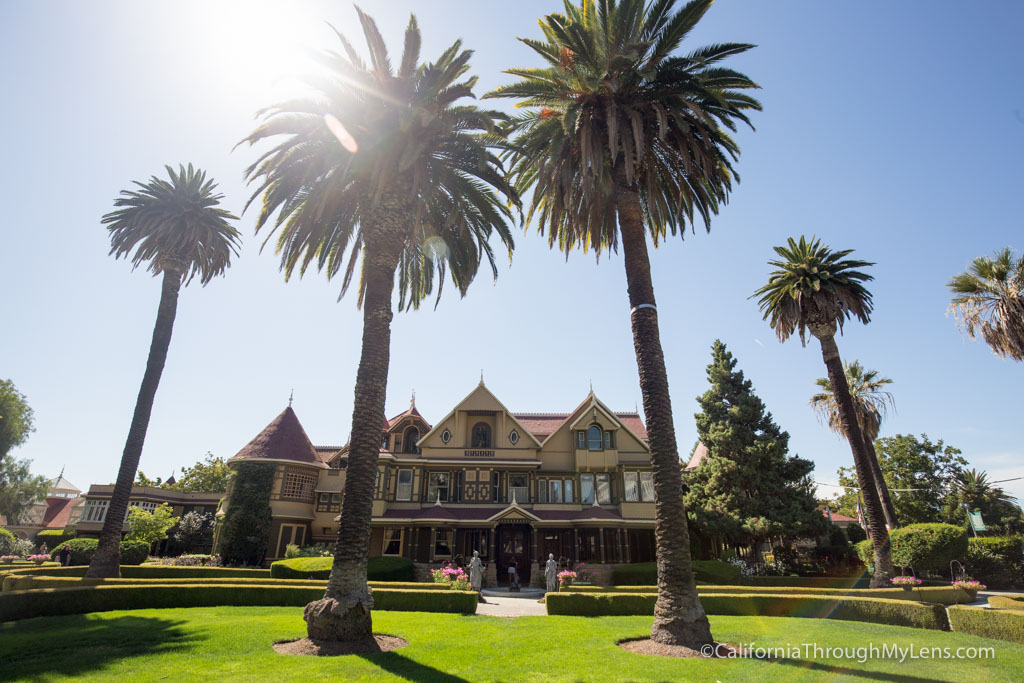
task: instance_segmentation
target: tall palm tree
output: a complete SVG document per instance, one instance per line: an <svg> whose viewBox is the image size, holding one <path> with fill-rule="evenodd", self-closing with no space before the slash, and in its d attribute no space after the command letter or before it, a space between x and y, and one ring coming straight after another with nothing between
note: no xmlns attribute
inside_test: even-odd
<svg viewBox="0 0 1024 683"><path fill-rule="evenodd" d="M419 63L421 36L414 16L405 31L404 51L396 71L392 68L384 41L373 19L357 8L371 61L365 63L345 37L338 33L343 51L322 53L324 73L309 81L316 92L262 111L263 123L244 140L254 144L273 137L275 145L246 170L249 180L259 185L250 202L263 195L256 231L271 223L270 235L278 231L277 248L286 279L313 264L330 278L342 273L341 296L348 288L361 255L362 261L358 300L363 309L362 348L355 386L346 490L330 577L324 599L307 604L304 614L310 639L356 641L372 636L371 601L366 575L372 504L389 367L393 293L398 272L399 308L416 307L432 290L436 270L439 297L446 273L463 295L484 258L497 276L494 254L487 240L496 231L511 257L513 241L508 224L517 195L505 179L499 160L490 151L502 141L496 123L501 114L455 103L471 95L476 78L466 76L471 53L455 42L432 63Z"/></svg>
<svg viewBox="0 0 1024 683"><path fill-rule="evenodd" d="M1013 504L1016 499L1001 488L990 483L986 472L973 469L965 469L956 473L954 480L954 487L960 493L963 500L972 509L985 503L1008 504Z"/></svg>
<svg viewBox="0 0 1024 683"><path fill-rule="evenodd" d="M881 376L877 370L866 370L858 361L842 364L866 449L873 479L885 516L886 524L890 530L898 527L897 518L887 485L880 469L874 445L879 433L881 422L888 408L894 406L892 394L884 389L893 380ZM842 425L838 409L838 403L829 378L820 378L815 382L821 391L811 396L810 403L820 418L826 419L830 428L842 436Z"/></svg>
<svg viewBox="0 0 1024 683"><path fill-rule="evenodd" d="M198 276L200 284L204 286L230 266L231 257L238 254L239 233L229 222L238 218L219 206L224 195L215 193L216 185L205 173L190 164L176 171L167 165L168 181L152 176L148 183L134 182L141 189L122 191L114 203L119 209L102 217L110 234L112 255L131 259L134 268L146 262L153 275L162 275L162 290L147 363L99 542L87 572L89 578L119 577L121 534L157 390L165 363L171 338L180 288Z"/></svg>
<svg viewBox="0 0 1024 683"><path fill-rule="evenodd" d="M981 257L974 259L968 271L953 278L947 285L955 295L951 301L951 308L961 326L972 339L979 333L997 355L1019 361L1024 360L1024 258L1014 259L1009 247L997 252L993 258Z"/></svg>
<svg viewBox="0 0 1024 683"><path fill-rule="evenodd" d="M773 247L782 260L768 262L778 269L771 273L768 283L753 294L760 297L759 307L782 343L796 331L805 346L807 331L818 340L836 402L840 428L850 444L860 487L865 499L875 556L875 573L872 579L872 586L886 586L894 573L884 515L876 488L855 407L834 336L837 330L841 333L845 321L852 317L867 325L873 307L871 293L861 284L874 278L856 269L874 264L846 258L853 250L832 251L817 239L807 240L802 235L799 242L789 237L787 246Z"/></svg>
<svg viewBox="0 0 1024 683"><path fill-rule="evenodd" d="M539 22L546 40L521 39L547 62L544 68L508 70L522 80L490 92L487 97L517 98L526 112L512 121L516 135L512 170L519 192L534 189L528 219L537 214L539 231L565 252L623 248L632 331L652 455L656 496L656 533L659 592L651 636L657 642L697 648L711 641L710 629L693 581L676 439L648 253L647 233L655 246L670 233L682 233L697 213L707 227L731 191L738 146L728 133L739 122L749 123L745 111L761 109L758 102L740 91L758 87L747 76L718 65L724 58L747 51L752 45L731 43L700 47L686 54L674 54L711 4L711 0L693 0L677 11L675 0L582 0L579 6L565 0L565 14L550 14Z"/></svg>

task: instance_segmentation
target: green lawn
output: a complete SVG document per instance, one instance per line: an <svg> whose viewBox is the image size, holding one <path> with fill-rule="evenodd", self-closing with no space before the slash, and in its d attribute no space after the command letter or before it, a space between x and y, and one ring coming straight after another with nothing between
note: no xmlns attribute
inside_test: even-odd
<svg viewBox="0 0 1024 683"><path fill-rule="evenodd" d="M109 680L298 680L528 681L770 680L776 683L793 680L1024 681L1024 646L959 634L861 623L790 618L710 617L716 638L725 642L777 646L811 642L823 647L851 647L889 643L918 647L995 647L995 660L962 660L868 661L798 658L769 661L739 660L674 660L629 653L615 646L618 639L645 636L651 624L651 617L528 617L511 619L443 614L375 612L375 631L405 637L411 647L380 655L319 658L279 655L270 648L271 641L304 636L300 609L284 607L216 607L204 608L127 611L37 619L0 625L0 680L52 680L70 677Z"/></svg>

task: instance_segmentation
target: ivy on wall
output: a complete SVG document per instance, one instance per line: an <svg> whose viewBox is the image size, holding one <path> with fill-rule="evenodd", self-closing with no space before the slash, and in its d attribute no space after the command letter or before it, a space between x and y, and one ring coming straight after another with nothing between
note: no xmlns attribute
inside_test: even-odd
<svg viewBox="0 0 1024 683"><path fill-rule="evenodd" d="M276 466L268 463L242 463L236 466L218 547L224 565L260 565L265 557L270 537L272 518L269 502Z"/></svg>

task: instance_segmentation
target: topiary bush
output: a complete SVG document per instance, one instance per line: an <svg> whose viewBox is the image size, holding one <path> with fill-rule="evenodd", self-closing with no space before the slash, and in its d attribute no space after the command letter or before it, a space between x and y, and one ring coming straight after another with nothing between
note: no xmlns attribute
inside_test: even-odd
<svg viewBox="0 0 1024 683"><path fill-rule="evenodd" d="M967 532L964 528L948 524L936 523L924 523L906 526L891 531L889 536L892 547L892 558L895 565L906 568L912 568L916 571L928 571L941 573L949 570L950 561L964 558L968 549Z"/></svg>
<svg viewBox="0 0 1024 683"><path fill-rule="evenodd" d="M14 554L15 544L16 538L13 533L4 527L0 527L0 555Z"/></svg>
<svg viewBox="0 0 1024 683"><path fill-rule="evenodd" d="M71 550L70 565L76 566L81 565L88 565L98 546L98 539L84 538L75 538L60 544L50 552L51 560L60 562L59 552L65 545ZM147 559L149 551L149 544L141 541L120 541L121 565L140 565Z"/></svg>
<svg viewBox="0 0 1024 683"><path fill-rule="evenodd" d="M45 542L48 548L52 548L56 547L65 541L69 540L76 537L76 530L72 529L45 529L37 533L36 542L38 546Z"/></svg>
<svg viewBox="0 0 1024 683"><path fill-rule="evenodd" d="M328 579L334 557L296 558L276 561L271 564L271 577L285 579ZM369 558L367 568L367 576L370 581L414 581L413 563L406 558L377 556Z"/></svg>
<svg viewBox="0 0 1024 683"><path fill-rule="evenodd" d="M236 465L217 549L225 565L260 565L263 561L270 538L272 515L269 503L276 466L269 463L242 462Z"/></svg>

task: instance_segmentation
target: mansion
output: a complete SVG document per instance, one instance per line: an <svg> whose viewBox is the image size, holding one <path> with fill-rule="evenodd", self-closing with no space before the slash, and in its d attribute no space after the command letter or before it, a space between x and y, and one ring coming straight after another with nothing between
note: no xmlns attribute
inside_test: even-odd
<svg viewBox="0 0 1024 683"><path fill-rule="evenodd" d="M638 414L613 412L591 392L571 413L512 413L481 383L435 425L427 422L412 403L408 410L384 421L371 526L370 555L404 556L417 565L417 578L425 578L427 568L446 562L466 562L478 549L491 585L514 563L523 581L540 581L544 562L550 552L565 566L584 561L601 576L620 563L654 561L654 490L646 427ZM290 405L228 463L232 468L243 462L274 463L275 477L270 496L272 526L266 560L283 558L287 545L333 545L336 539L347 468L347 447L314 447ZM224 515L230 491L217 515Z"/></svg>

